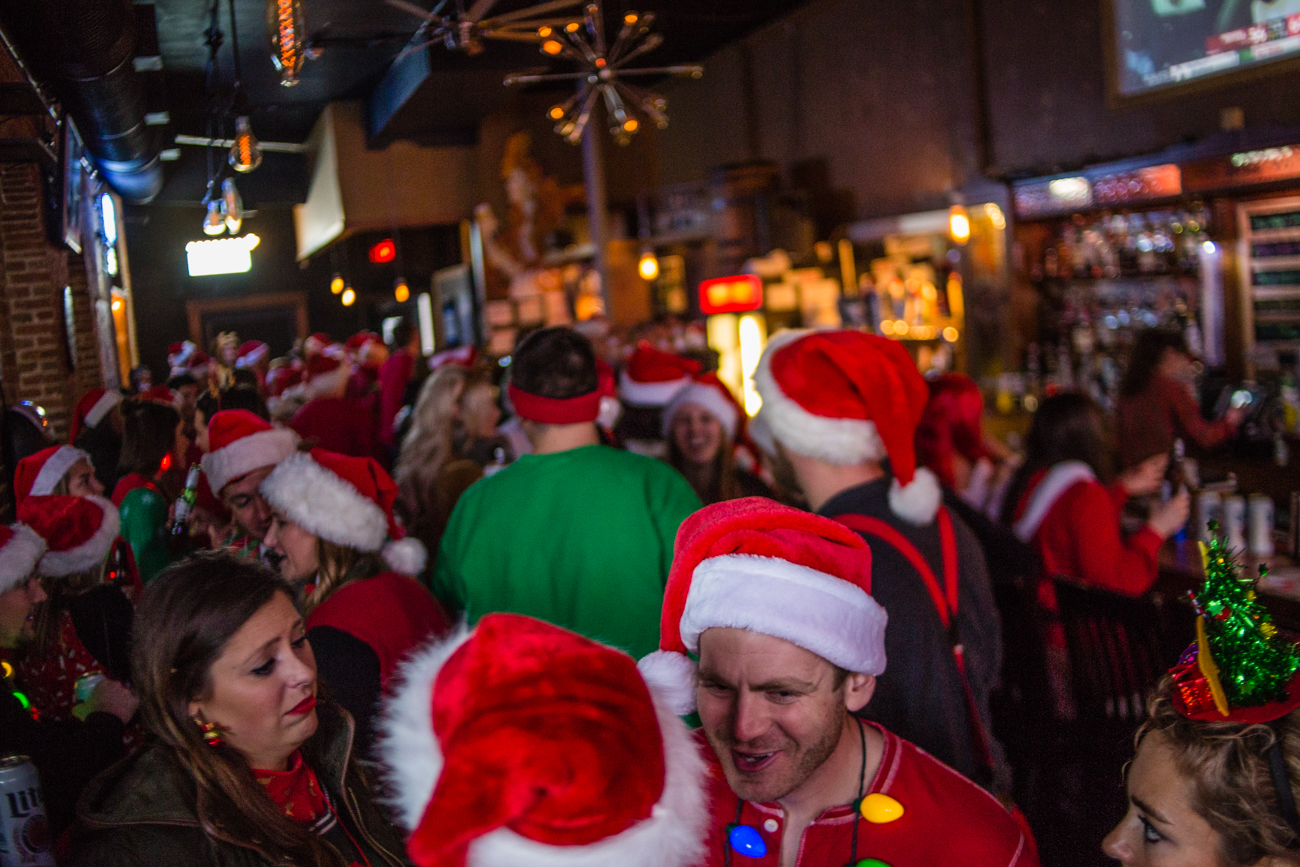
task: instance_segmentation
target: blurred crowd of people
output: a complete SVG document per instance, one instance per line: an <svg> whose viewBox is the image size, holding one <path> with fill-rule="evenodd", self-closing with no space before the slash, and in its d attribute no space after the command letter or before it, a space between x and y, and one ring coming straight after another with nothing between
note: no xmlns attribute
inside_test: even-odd
<svg viewBox="0 0 1300 867"><path fill-rule="evenodd" d="M1238 418L1203 422L1187 387L1187 349L1156 332L1139 345L1115 425L1082 393L1053 394L1039 406L1020 454L984 433L981 390L960 373L924 379L901 343L856 331L784 331L773 335L752 378L763 405L751 420L697 334L648 330L631 345L566 328L539 329L501 361L462 348L423 358L416 329L403 321L388 342L366 331L341 342L315 333L278 359L266 344L223 333L208 353L185 341L172 345L165 385L140 370L131 393L97 389L79 400L67 442L31 451L15 467L16 522L0 530L0 754L23 753L37 765L59 864L550 865L1038 865L1025 768L998 717L1009 635L1034 633L1046 682L1030 699L1050 722L1071 719L1068 648L1058 620L1057 581L1138 598L1156 582L1158 548L1187 523L1187 491L1160 491L1176 436L1210 447L1230 435ZM1296 864L1300 830L1292 794L1300 773L1300 718L1289 711L1269 723L1189 720L1168 677L1158 687L1127 778L1132 808L1104 843L1108 855L1129 864ZM1012 586L1027 594L1032 614L1012 622L1000 598ZM1151 501L1136 529L1120 520L1130 497Z"/></svg>

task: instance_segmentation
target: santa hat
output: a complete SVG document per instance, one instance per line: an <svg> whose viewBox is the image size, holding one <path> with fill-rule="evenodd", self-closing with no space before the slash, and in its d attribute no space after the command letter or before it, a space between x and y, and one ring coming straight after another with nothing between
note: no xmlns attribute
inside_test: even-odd
<svg viewBox="0 0 1300 867"><path fill-rule="evenodd" d="M169 376L175 376L189 371L188 362L197 347L191 342L187 340L172 343L168 349L167 359L169 367Z"/></svg>
<svg viewBox="0 0 1300 867"><path fill-rule="evenodd" d="M119 510L109 501L99 496L28 496L18 507L18 518L46 541L47 549L36 570L43 576L56 577L85 572L103 562L118 536L120 525Z"/></svg>
<svg viewBox="0 0 1300 867"><path fill-rule="evenodd" d="M619 390L622 400L631 405L645 407L663 407L701 371L701 365L697 361L656 349L647 342L641 342L627 360L619 382Z"/></svg>
<svg viewBox="0 0 1300 867"><path fill-rule="evenodd" d="M305 378L308 396L313 397L324 394L332 394L341 390L349 377L350 371L340 358L326 351L312 356L306 365Z"/></svg>
<svg viewBox="0 0 1300 867"><path fill-rule="evenodd" d="M0 525L0 595L12 589L31 576L47 547L45 542L34 530L22 523L7 525Z"/></svg>
<svg viewBox="0 0 1300 867"><path fill-rule="evenodd" d="M363 330L349 337L344 343L345 348L349 354L355 355L362 347L364 344L373 339L378 339L374 333L369 331Z"/></svg>
<svg viewBox="0 0 1300 867"><path fill-rule="evenodd" d="M137 400L142 401L158 403L175 407L179 402L179 395L166 385L157 385L137 395Z"/></svg>
<svg viewBox="0 0 1300 867"><path fill-rule="evenodd" d="M612 432L616 426L622 411L622 406L618 397L617 380L612 366L604 360L597 359L596 363L598 380L599 407L596 421L599 427L608 432Z"/></svg>
<svg viewBox="0 0 1300 867"><path fill-rule="evenodd" d="M675 713L686 714L694 710L694 664L686 654L699 652L699 637L707 628L720 627L743 629L787 640L850 672L879 676L885 669L886 610L871 597L871 553L862 537L838 522L755 496L708 506L688 517L679 530L665 592L661 621L660 649L639 662L643 676L671 696Z"/></svg>
<svg viewBox="0 0 1300 867"><path fill-rule="evenodd" d="M702 858L708 817L704 764L687 728L644 682L633 660L621 652L548 623L517 614L494 613L484 616L475 628L424 648L405 664L381 723L380 751L394 795L399 820L411 831L407 852L418 867L688 867Z"/></svg>
<svg viewBox="0 0 1300 867"><path fill-rule="evenodd" d="M888 459L895 479L888 495L891 511L913 524L925 524L934 518L941 500L941 489L933 472L916 466L914 434L928 399L928 387L902 344L883 337L850 330L826 331L786 330L771 337L754 374L754 384L763 401L754 433L756 440L769 437L794 453L841 466Z"/></svg>
<svg viewBox="0 0 1300 867"><path fill-rule="evenodd" d="M83 428L95 428L104 417L123 400L122 394L116 390L108 390L100 388L88 392L77 402L70 428L70 442L74 443Z"/></svg>
<svg viewBox="0 0 1300 867"><path fill-rule="evenodd" d="M312 534L335 544L366 552L380 552L390 567L404 574L419 575L428 559L426 549L419 540L407 537L394 517L393 506L397 496L397 485L374 459L347 456L314 448L310 453L296 452L280 462L259 488L268 502L283 515Z"/></svg>
<svg viewBox="0 0 1300 867"><path fill-rule="evenodd" d="M299 384L302 380L302 370L287 363L278 367L274 366L268 371L266 383L268 398L278 398L289 388Z"/></svg>
<svg viewBox="0 0 1300 867"><path fill-rule="evenodd" d="M303 343L303 353L305 358L309 359L318 354L327 346L333 342L328 334L321 332L317 332L309 336Z"/></svg>
<svg viewBox="0 0 1300 867"><path fill-rule="evenodd" d="M56 486L74 464L82 460L91 462L90 456L84 451L68 446L52 446L20 460L17 465L14 478L14 490L16 499L20 502L28 496L42 496L51 494Z"/></svg>
<svg viewBox="0 0 1300 867"><path fill-rule="evenodd" d="M249 340L242 344L239 348L234 367L238 369L250 369L269 358L270 348L265 342L254 340Z"/></svg>
<svg viewBox="0 0 1300 867"><path fill-rule="evenodd" d="M444 366L451 365L462 367L468 369L473 368L479 359L479 354L476 346L469 345L442 351L431 356L428 361L429 370L435 371Z"/></svg>
<svg viewBox="0 0 1300 867"><path fill-rule="evenodd" d="M201 382L206 381L209 373L211 360L208 354L200 350L196 350L191 356L189 362L189 368L188 372L197 380Z"/></svg>
<svg viewBox="0 0 1300 867"><path fill-rule="evenodd" d="M667 440L676 413L687 404L699 405L709 411L722 425L729 441L736 442L742 413L741 407L727 386L713 372L699 376L692 382L680 390L665 408L662 417L662 433Z"/></svg>
<svg viewBox="0 0 1300 867"><path fill-rule="evenodd" d="M202 457L202 468L214 492L219 493L227 484L260 468L275 466L295 452L299 441L298 435L290 429L274 427L247 409L217 411L208 424L209 452Z"/></svg>

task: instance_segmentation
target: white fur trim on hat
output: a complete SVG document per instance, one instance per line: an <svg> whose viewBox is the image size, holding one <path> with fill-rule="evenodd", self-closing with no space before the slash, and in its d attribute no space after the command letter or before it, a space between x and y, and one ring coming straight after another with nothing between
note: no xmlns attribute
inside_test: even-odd
<svg viewBox="0 0 1300 867"><path fill-rule="evenodd" d="M300 438L295 432L287 428L277 428L257 432L232 441L222 448L204 455L201 463L211 488L217 495L228 484L260 468L275 466L295 452Z"/></svg>
<svg viewBox="0 0 1300 867"><path fill-rule="evenodd" d="M699 652L699 636L708 628L723 627L743 629L785 639L848 671L871 675L883 674L886 664L884 637L888 617L885 609L864 590L847 580L781 558L742 554L729 554L705 559L695 568L679 628L682 641L691 652Z"/></svg>
<svg viewBox="0 0 1300 867"><path fill-rule="evenodd" d="M643 678L677 716L685 716L695 711L698 667L688 656L672 651L657 650L638 660L637 666Z"/></svg>
<svg viewBox="0 0 1300 867"><path fill-rule="evenodd" d="M662 414L662 432L666 440L669 436L674 417L681 408L688 404L694 404L702 407L712 414L721 424L730 440L734 441L739 415L736 407L712 385L698 382L692 382L680 391L670 402Z"/></svg>
<svg viewBox="0 0 1300 867"><path fill-rule="evenodd" d="M40 559L38 570L42 576L57 577L81 573L98 566L108 554L120 531L120 517L118 508L110 501L98 496L88 496L83 498L93 502L102 509L103 516L99 527L91 537L76 547L62 551L49 551Z"/></svg>
<svg viewBox="0 0 1300 867"><path fill-rule="evenodd" d="M926 525L935 517L942 500L942 488L937 478L931 470L919 466L914 472L913 480L905 486L901 486L897 478L893 478L888 495L888 500L892 513L913 524L918 525Z"/></svg>
<svg viewBox="0 0 1300 867"><path fill-rule="evenodd" d="M758 416L770 431L774 440L797 454L837 465L846 466L884 459L888 455L874 423L868 420L817 416L807 411L783 391L771 372L770 363L772 355L785 346L815 332L805 329L792 329L779 332L770 339L755 370L753 381L762 401Z"/></svg>
<svg viewBox="0 0 1300 867"><path fill-rule="evenodd" d="M352 373L346 365L341 365L333 370L315 375L305 384L305 394L309 400L318 397L340 396L344 389Z"/></svg>
<svg viewBox="0 0 1300 867"><path fill-rule="evenodd" d="M244 356L236 358L235 365L236 369L245 369L250 368L265 360L269 357L269 346L263 342L261 345Z"/></svg>
<svg viewBox="0 0 1300 867"><path fill-rule="evenodd" d="M32 575L46 548L46 543L34 530L25 524L19 523L8 526L14 534L0 550L0 594L12 589Z"/></svg>
<svg viewBox="0 0 1300 867"><path fill-rule="evenodd" d="M112 408L121 403L123 399L121 393L114 389L108 389L87 412L84 417L84 422L87 427L94 428Z"/></svg>
<svg viewBox="0 0 1300 867"><path fill-rule="evenodd" d="M332 543L368 552L376 552L382 548L388 535L388 521L382 509L348 482L314 461L308 453L296 452L280 462L260 486L260 490L270 504L288 518L309 532Z"/></svg>
<svg viewBox="0 0 1300 867"><path fill-rule="evenodd" d="M586 846L555 846L532 841L504 827L476 839L468 848L467 867L641 867L687 867L702 858L708 808L705 789L699 782L706 766L688 729L657 693L655 685L648 682L663 742L666 773L664 790L649 818L614 836ZM425 647L401 665L398 682L382 712L378 750L399 822L409 830L417 826L436 786L444 761L431 721L433 684L444 663L471 634L464 624L451 637Z"/></svg>
<svg viewBox="0 0 1300 867"><path fill-rule="evenodd" d="M620 398L627 404L642 407L662 407L668 404L677 394L682 389L692 381L689 375L669 381L644 383L632 380L624 370L620 376L618 389Z"/></svg>
<svg viewBox="0 0 1300 867"><path fill-rule="evenodd" d="M43 496L52 494L54 489L67 472L79 461L84 460L90 463L92 458L84 451L67 445L58 448L42 465L32 484L28 496Z"/></svg>
<svg viewBox="0 0 1300 867"><path fill-rule="evenodd" d="M390 540L383 547L381 553L384 560L392 569L402 574L413 576L419 576L427 563L428 553L423 543L418 539L409 536L400 540Z"/></svg>

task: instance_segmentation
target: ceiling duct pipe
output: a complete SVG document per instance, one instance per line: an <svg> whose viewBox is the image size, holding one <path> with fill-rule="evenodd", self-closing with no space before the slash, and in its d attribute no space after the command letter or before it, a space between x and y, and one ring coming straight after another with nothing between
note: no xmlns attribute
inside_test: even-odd
<svg viewBox="0 0 1300 867"><path fill-rule="evenodd" d="M161 191L163 180L157 137L146 127L144 90L134 68L135 44L134 11L129 0L26 0L20 3L4 3L4 21L26 63L62 103L76 125L87 150L106 181L124 199L147 203Z"/></svg>

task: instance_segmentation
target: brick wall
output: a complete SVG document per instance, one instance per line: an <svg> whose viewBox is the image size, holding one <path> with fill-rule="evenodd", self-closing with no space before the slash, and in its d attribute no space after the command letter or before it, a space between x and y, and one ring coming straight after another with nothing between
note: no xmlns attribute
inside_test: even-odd
<svg viewBox="0 0 1300 867"><path fill-rule="evenodd" d="M102 384L100 353L94 327L93 307L82 257L49 244L43 221L40 172L35 165L9 165L0 167L0 319L0 371L4 376L5 398L11 403L29 399L46 408L54 437L65 439L73 407L81 394ZM71 352L76 366L69 366L63 295L65 285L72 289L75 337Z"/></svg>

